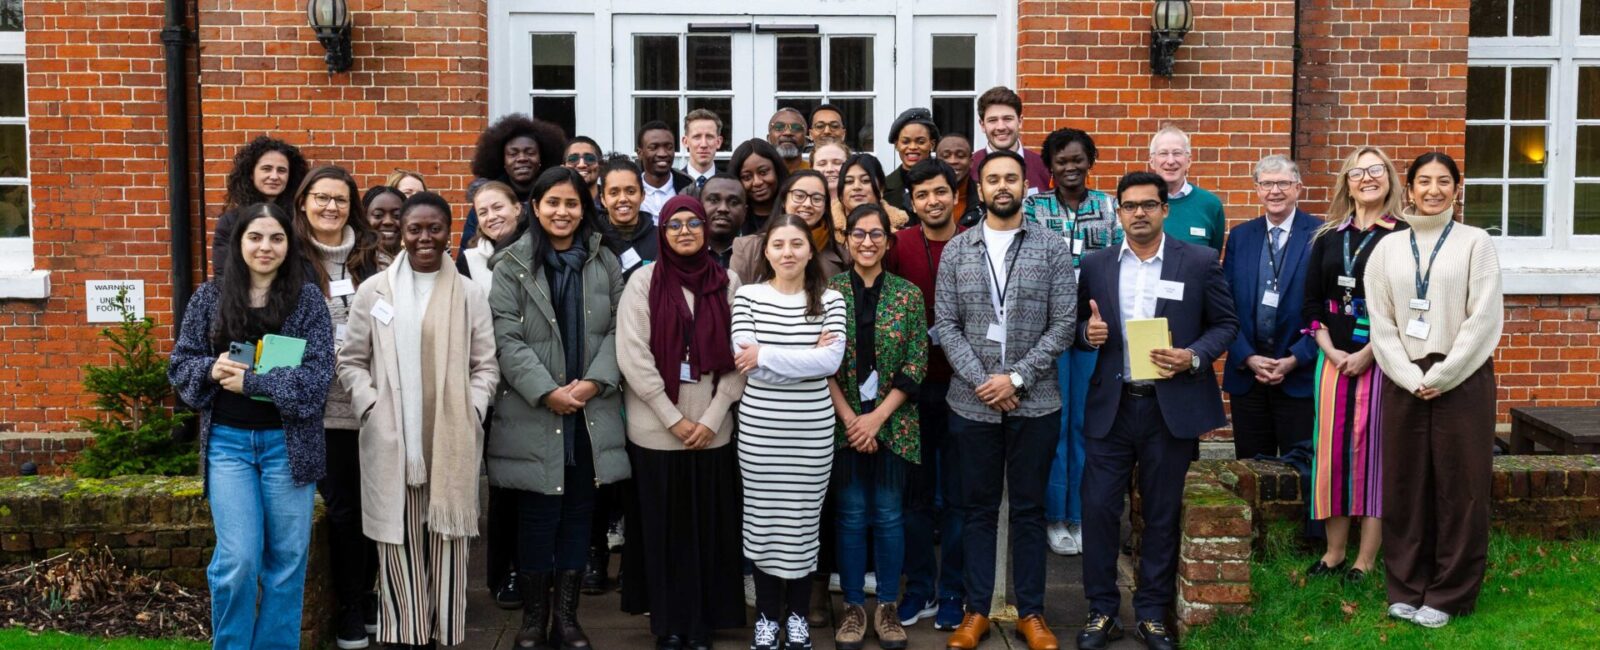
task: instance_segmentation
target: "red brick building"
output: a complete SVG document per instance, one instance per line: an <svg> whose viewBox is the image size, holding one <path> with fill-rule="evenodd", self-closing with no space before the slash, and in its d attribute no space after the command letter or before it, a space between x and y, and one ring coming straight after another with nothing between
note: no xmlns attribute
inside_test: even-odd
<svg viewBox="0 0 1600 650"><path fill-rule="evenodd" d="M1178 50L1173 77L1152 76L1149 57L1151 0L1068 2L969 0L724 1L352 0L354 64L348 72L329 73L301 0L174 0L185 27L182 124L168 124L164 1L0 0L0 452L0 475L24 459L71 453L63 440L91 410L80 385L82 365L110 360L85 312L89 281L142 279L148 313L170 329L175 288L168 149L175 130L186 137L190 173L175 183L188 189L189 283L202 281L204 252L232 154L252 136L266 132L297 143L313 162L342 164L371 185L396 168L416 169L448 197L459 201L475 136L494 116L529 111L616 149L631 150L633 129L650 118L676 122L692 107L711 107L728 121L728 145L764 132L764 120L778 104L806 106L825 101L844 107L852 141L893 159L881 137L898 109L931 105L941 126L978 135L972 100L989 85L1011 84L1025 97L1025 143L1036 148L1051 129L1072 125L1093 134L1102 152L1090 186L1108 189L1120 173L1145 166L1149 134L1168 121L1193 134L1195 182L1219 193L1235 222L1257 215L1249 173L1267 153L1290 153L1305 166L1308 211L1324 208L1332 173L1352 146L1381 145L1399 162L1438 148L1466 162L1469 220L1499 232L1508 295L1506 333L1498 354L1501 406L1594 404L1600 396L1600 0L1194 0L1195 25Z"/></svg>

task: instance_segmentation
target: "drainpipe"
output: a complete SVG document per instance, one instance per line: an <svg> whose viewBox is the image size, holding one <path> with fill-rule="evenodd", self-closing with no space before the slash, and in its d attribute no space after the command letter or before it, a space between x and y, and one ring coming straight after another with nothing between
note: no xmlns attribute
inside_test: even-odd
<svg viewBox="0 0 1600 650"><path fill-rule="evenodd" d="M1299 118L1299 91L1301 87L1300 78L1302 68L1303 56L1301 37L1301 0L1294 0L1294 24L1293 28L1290 133L1289 158L1299 164L1298 153Z"/></svg>
<svg viewBox="0 0 1600 650"><path fill-rule="evenodd" d="M190 208L188 126L187 94L186 89L187 63L185 50L189 35L185 22L185 0L164 0L165 22L161 35L164 51L167 134L168 144L168 204L171 251L173 324L175 335L183 320L183 315L192 292L192 226Z"/></svg>

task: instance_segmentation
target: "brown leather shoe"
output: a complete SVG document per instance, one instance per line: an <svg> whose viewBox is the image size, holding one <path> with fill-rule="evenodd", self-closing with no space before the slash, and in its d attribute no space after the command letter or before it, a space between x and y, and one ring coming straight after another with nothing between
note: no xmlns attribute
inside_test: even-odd
<svg viewBox="0 0 1600 650"><path fill-rule="evenodd" d="M991 624L987 616L968 611L964 616L961 623L951 634L947 642L947 650L974 650L989 636Z"/></svg>
<svg viewBox="0 0 1600 650"><path fill-rule="evenodd" d="M1050 630L1041 615L1035 614L1023 618L1018 621L1016 627L1016 636L1026 642L1029 650L1059 650L1059 645L1056 637Z"/></svg>

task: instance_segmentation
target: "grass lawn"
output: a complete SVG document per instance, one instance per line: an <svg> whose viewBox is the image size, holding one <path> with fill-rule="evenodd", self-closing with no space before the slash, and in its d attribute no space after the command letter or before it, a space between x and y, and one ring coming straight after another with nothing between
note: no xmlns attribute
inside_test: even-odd
<svg viewBox="0 0 1600 650"><path fill-rule="evenodd" d="M0 648L7 650L205 650L211 647L209 643L163 639L101 638L80 636L50 631L35 633L23 628L0 628Z"/></svg>
<svg viewBox="0 0 1600 650"><path fill-rule="evenodd" d="M1597 647L1600 641L1600 538L1564 542L1496 535L1491 538L1486 580L1474 614L1453 619L1445 628L1431 629L1387 617L1382 562L1361 585L1347 585L1341 580L1322 578L1308 580L1304 573L1320 552L1308 550L1296 542L1297 525L1285 523L1270 529L1265 550L1253 564L1254 612L1243 616L1226 616L1186 637L1182 645L1188 650L1314 647L1363 648L1437 648L1441 649Z"/></svg>

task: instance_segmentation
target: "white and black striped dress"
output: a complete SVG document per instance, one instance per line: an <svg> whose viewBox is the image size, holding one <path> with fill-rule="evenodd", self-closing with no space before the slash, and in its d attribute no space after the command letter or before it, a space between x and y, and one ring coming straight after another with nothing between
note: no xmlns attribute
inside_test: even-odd
<svg viewBox="0 0 1600 650"><path fill-rule="evenodd" d="M816 570L819 545L819 520L833 462L835 417L826 379L836 373L843 359L846 310L842 295L829 289L822 296L823 316L806 318L806 294L785 295L766 283L740 286L733 301L731 334L736 354L741 344L760 343L759 368L749 375L739 409L738 455L743 486L743 551L762 572L785 579L803 578ZM832 345L819 349L816 344L824 328L839 334Z"/></svg>

